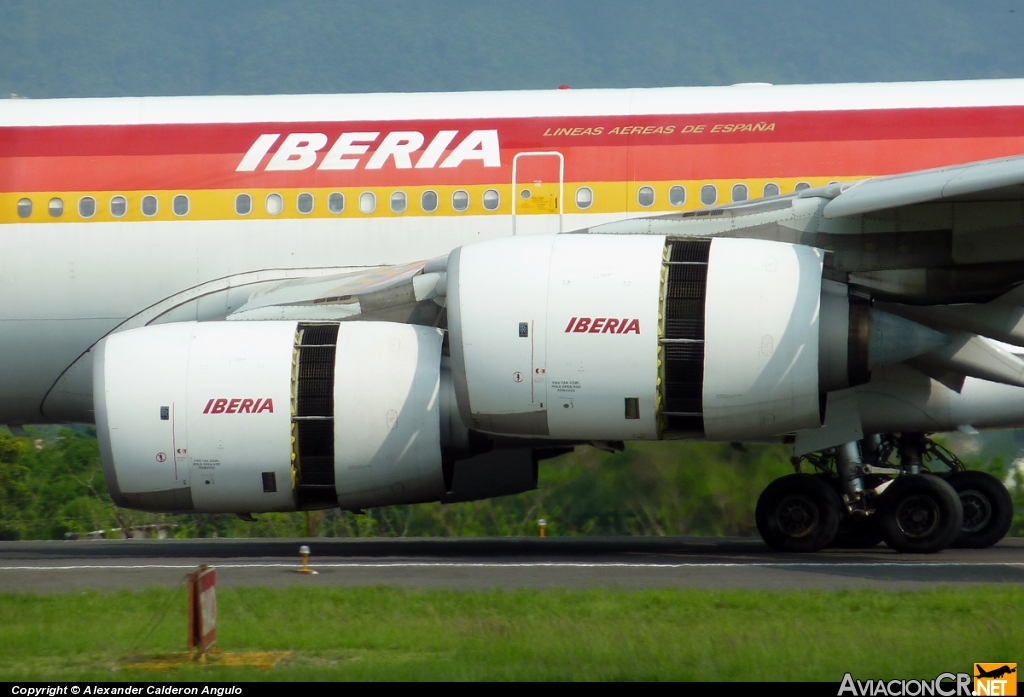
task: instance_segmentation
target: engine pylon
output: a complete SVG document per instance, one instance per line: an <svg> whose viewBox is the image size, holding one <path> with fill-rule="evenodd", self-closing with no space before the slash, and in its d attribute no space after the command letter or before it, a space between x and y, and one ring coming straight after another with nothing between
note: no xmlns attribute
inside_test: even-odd
<svg viewBox="0 0 1024 697"><path fill-rule="evenodd" d="M867 364L870 369L899 363L934 350L949 344L952 340L948 335L915 322L884 311L872 308L869 317L870 327L869 331Z"/></svg>
<svg viewBox="0 0 1024 697"><path fill-rule="evenodd" d="M928 371L944 371L1008 385L1024 387L1024 361L990 341L980 336L963 333L956 333L947 345L916 357L913 361L915 367L919 366Z"/></svg>

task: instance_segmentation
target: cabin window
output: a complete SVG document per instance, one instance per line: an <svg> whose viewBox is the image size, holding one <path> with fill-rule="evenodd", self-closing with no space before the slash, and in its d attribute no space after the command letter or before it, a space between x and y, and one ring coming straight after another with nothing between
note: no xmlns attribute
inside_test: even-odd
<svg viewBox="0 0 1024 697"><path fill-rule="evenodd" d="M428 189L421 194L421 207L424 212L434 212L438 206L438 196L436 192Z"/></svg>
<svg viewBox="0 0 1024 697"><path fill-rule="evenodd" d="M314 196L310 193L300 193L297 198L296 202L297 208L300 214L307 214L311 213L314 207Z"/></svg>
<svg viewBox="0 0 1024 697"><path fill-rule="evenodd" d="M94 198L87 196L80 199L78 206L79 215L83 218L90 218L94 216L96 212L96 202Z"/></svg>
<svg viewBox="0 0 1024 697"><path fill-rule="evenodd" d="M125 196L115 196L110 201L110 212L113 217L119 218L124 216L127 212L127 202Z"/></svg>
<svg viewBox="0 0 1024 697"><path fill-rule="evenodd" d="M283 197L277 193L271 193L266 197L265 204L265 209L268 214L276 216L280 214L283 210Z"/></svg>
<svg viewBox="0 0 1024 697"><path fill-rule="evenodd" d="M157 214L159 206L157 197L151 195L147 195L143 197L141 204L141 209L144 216L151 217Z"/></svg>
<svg viewBox="0 0 1024 697"><path fill-rule="evenodd" d="M733 185L731 194L733 202L740 202L748 200L748 189L746 185L741 183Z"/></svg>
<svg viewBox="0 0 1024 697"><path fill-rule="evenodd" d="M581 187L577 189L575 197L576 204L579 209L586 210L592 205L594 197L593 192L589 187Z"/></svg>
<svg viewBox="0 0 1024 697"><path fill-rule="evenodd" d="M401 213L405 211L407 207L407 197L405 192L399 191L391 193L390 202L390 207L392 212Z"/></svg>
<svg viewBox="0 0 1024 697"><path fill-rule="evenodd" d="M33 205L31 199L24 198L17 201L17 213L19 217L24 218L30 217Z"/></svg>
<svg viewBox="0 0 1024 697"><path fill-rule="evenodd" d="M700 191L700 200L703 205L708 206L715 204L717 200L718 195L716 186L712 184L705 184Z"/></svg>
<svg viewBox="0 0 1024 697"><path fill-rule="evenodd" d="M345 203L345 198L343 194L339 192L332 192L328 198L328 209L331 214L339 214L344 211Z"/></svg>
<svg viewBox="0 0 1024 697"><path fill-rule="evenodd" d="M500 206L500 196L499 192L493 189L488 189L483 194L482 199L482 203L485 209L489 211L494 211Z"/></svg>
<svg viewBox="0 0 1024 697"><path fill-rule="evenodd" d="M237 215L244 216L250 214L252 209L252 199L250 195L245 193L239 193L235 199L235 211Z"/></svg>
<svg viewBox="0 0 1024 697"><path fill-rule="evenodd" d="M680 185L673 185L669 191L669 204L674 207L679 207L684 205L686 201L686 191L684 187Z"/></svg>
<svg viewBox="0 0 1024 697"><path fill-rule="evenodd" d="M364 192L360 194L359 201L359 209L362 213L367 214L374 213L376 206L376 197L374 193L370 192Z"/></svg>
<svg viewBox="0 0 1024 697"><path fill-rule="evenodd" d="M455 210L461 212L466 210L469 206L470 198L468 192L461 190L453 192L452 199L452 205Z"/></svg>
<svg viewBox="0 0 1024 697"><path fill-rule="evenodd" d="M179 194L172 199L172 211L175 215L180 217L188 214L190 210L190 201L187 195Z"/></svg>
<svg viewBox="0 0 1024 697"><path fill-rule="evenodd" d="M794 191L799 192L810 188L810 184L806 182L800 182L796 184Z"/></svg>
<svg viewBox="0 0 1024 697"><path fill-rule="evenodd" d="M780 189L778 185L774 183L766 183L763 188L763 197L767 197L778 196L780 192Z"/></svg>
<svg viewBox="0 0 1024 697"><path fill-rule="evenodd" d="M64 209L63 200L59 198L54 198L49 201L48 210L51 217L57 218L62 216Z"/></svg>
<svg viewBox="0 0 1024 697"><path fill-rule="evenodd" d="M649 186L643 186L638 190L637 199L638 204L643 207L649 207L653 205L655 200L655 193L653 188Z"/></svg>

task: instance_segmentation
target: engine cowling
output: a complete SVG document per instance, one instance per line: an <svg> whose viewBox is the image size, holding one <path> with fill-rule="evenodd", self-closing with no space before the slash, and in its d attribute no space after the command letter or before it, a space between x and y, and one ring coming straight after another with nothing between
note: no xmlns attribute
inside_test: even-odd
<svg viewBox="0 0 1024 697"><path fill-rule="evenodd" d="M462 247L449 257L447 290L454 378L463 420L473 428L492 433L531 434L561 439L656 439L677 432L706 434L709 439L733 439L762 437L820 425L818 370L818 317L823 252L812 248L775 242L743 239L671 240L659 236L563 235L543 238L512 238Z"/></svg>
<svg viewBox="0 0 1024 697"><path fill-rule="evenodd" d="M450 380L441 363L442 332L438 329L390 323L307 324L292 322L191 322L148 327L112 335L98 345L94 365L96 420L105 472L113 500L120 505L154 511L265 512L341 506L348 509L437 500L461 500L519 492L536 486L536 464L527 448L501 453L503 476L489 485L475 473L490 454L474 455L468 433L454 408Z"/></svg>
<svg viewBox="0 0 1024 697"><path fill-rule="evenodd" d="M512 433L562 439L657 439L657 404L659 299L664 238L562 235L514 237L461 247L450 255L447 268L448 318L454 383L463 421L472 428L491 433ZM625 414L625 404L631 404L631 414Z"/></svg>

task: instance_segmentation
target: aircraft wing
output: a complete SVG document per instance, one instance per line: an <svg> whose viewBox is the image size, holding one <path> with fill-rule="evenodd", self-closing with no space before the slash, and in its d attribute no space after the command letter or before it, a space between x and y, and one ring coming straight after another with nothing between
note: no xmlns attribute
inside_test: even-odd
<svg viewBox="0 0 1024 697"><path fill-rule="evenodd" d="M769 220L798 229L798 224L787 223L812 209L815 215L828 220L836 220L837 224L820 227L819 232L838 234L893 232L885 225L854 225L860 216L885 217L899 210L923 204L994 204L1024 201L1024 155L1020 155L898 174L833 183L790 194L717 205L699 210L625 219L577 231L606 234L677 234L689 236L713 236L742 230ZM749 230L752 234L735 235L757 237L756 231Z"/></svg>
<svg viewBox="0 0 1024 697"><path fill-rule="evenodd" d="M820 193L832 199L824 206L823 213L828 219L869 213L927 202L950 201L979 201L1024 200L1024 156L1009 157L913 172L833 185Z"/></svg>
<svg viewBox="0 0 1024 697"><path fill-rule="evenodd" d="M245 303L226 318L230 320L276 320L335 321L351 319L379 320L439 327L443 318L443 298L438 297L437 286L442 279L447 257L437 259L401 265L384 266L326 276L285 280L254 292Z"/></svg>
<svg viewBox="0 0 1024 697"><path fill-rule="evenodd" d="M775 240L825 249L824 278L844 284L852 294L869 302L875 309L910 320L948 335L949 344L909 362L914 368L958 390L966 376L1014 385L1024 385L1024 360L1011 349L1024 346L1024 156L1015 156L853 181L838 182L782 196L726 204L695 211L617 221L578 232L610 234L661 234L676 237L731 237Z"/></svg>

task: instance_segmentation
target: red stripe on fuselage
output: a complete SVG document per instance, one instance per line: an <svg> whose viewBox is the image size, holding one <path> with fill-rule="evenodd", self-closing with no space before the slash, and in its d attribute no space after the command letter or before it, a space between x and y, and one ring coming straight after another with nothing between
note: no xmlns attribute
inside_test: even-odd
<svg viewBox="0 0 1024 697"><path fill-rule="evenodd" d="M275 188L481 184L510 183L513 154L530 150L559 150L566 156L565 181L657 181L675 179L735 179L747 177L850 176L877 175L1024 153L1024 107L992 107L748 114L614 117L593 117L323 123L222 124L0 128L0 180L6 190L20 191ZM364 169L375 144L352 171L327 171L315 169L341 132L379 131L378 144L389 131L420 131L428 144L439 130L459 130L448 152L471 130L497 128L501 149L501 168L487 168L479 161L466 161L456 168L396 169L392 159L379 170ZM317 165L302 171L266 172L262 169L288 133L324 132L329 144L318 152ZM282 134L256 172L234 172L244 154L263 133ZM674 133L617 135L610 131L624 127L674 126ZM773 124L772 130L713 132L714 125ZM602 127L602 135L544 136L545 132ZM686 126L705 125L703 132L684 132ZM415 164L423 148L411 157Z"/></svg>
<svg viewBox="0 0 1024 697"><path fill-rule="evenodd" d="M581 138L594 140L607 139L615 144L649 142L660 144L778 142L995 137L1024 135L1024 106L989 107L689 115L537 117L516 119L326 122L22 127L0 127L0 157L83 156L245 153L261 133L324 132L332 142L343 132L370 131L420 131L428 143L439 130L458 130L461 134L480 129L499 129L503 147L521 149L548 145L560 147L578 145ZM610 134L612 128L627 126L662 126L675 125L673 134ZM760 123L775 124L772 131L711 132L713 125ZM600 136L543 136L546 131L601 126L605 132ZM706 125L701 133L682 133L685 125Z"/></svg>
<svg viewBox="0 0 1024 697"><path fill-rule="evenodd" d="M1024 153L1024 137L1008 138L770 144L631 147L632 166L627 167L627 148L594 147L564 149L566 182L686 180L880 175ZM392 167L379 170L270 172L234 173L238 156L226 155L15 158L0 160L0 179L8 191L120 191L373 186L414 186L491 184L506 187L511 181L511 162L514 151L502 150L502 168L484 168L479 162L468 162L455 169L397 170Z"/></svg>

